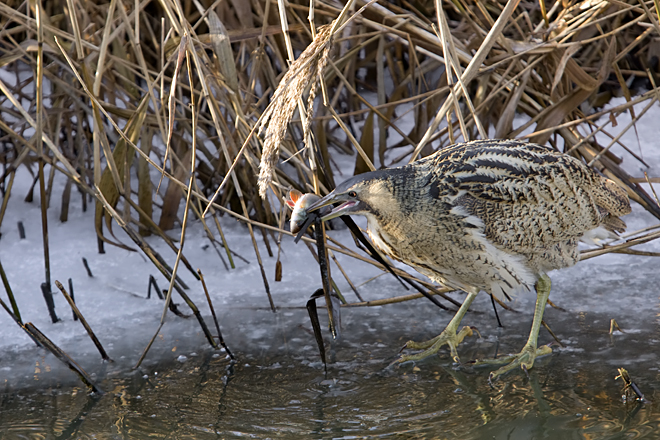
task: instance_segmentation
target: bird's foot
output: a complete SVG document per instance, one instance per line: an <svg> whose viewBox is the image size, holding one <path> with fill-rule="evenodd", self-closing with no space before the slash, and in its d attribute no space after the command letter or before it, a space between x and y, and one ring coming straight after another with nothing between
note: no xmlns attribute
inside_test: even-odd
<svg viewBox="0 0 660 440"><path fill-rule="evenodd" d="M536 358L542 356L552 353L552 348L548 345L544 345L538 348L534 345L527 343L520 353L513 355L509 355L494 359L478 360L474 362L474 365L493 365L506 363L508 364L489 374L489 383L495 380L500 376L518 367L527 373L527 370L531 369Z"/></svg>
<svg viewBox="0 0 660 440"><path fill-rule="evenodd" d="M402 363L410 361L418 361L438 352L441 347L446 344L449 346L453 360L458 363L460 362L457 352L456 347L462 342L465 337L473 335L473 331L477 331L475 327L464 326L457 334L454 328L448 327L439 335L427 341L422 342L408 341L401 350L408 349L420 349L424 351L418 353L406 355L401 355L397 361L398 363Z"/></svg>

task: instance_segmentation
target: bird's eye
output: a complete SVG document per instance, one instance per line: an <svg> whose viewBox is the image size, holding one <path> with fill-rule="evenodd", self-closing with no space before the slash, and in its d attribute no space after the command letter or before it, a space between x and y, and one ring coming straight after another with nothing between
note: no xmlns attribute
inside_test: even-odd
<svg viewBox="0 0 660 440"><path fill-rule="evenodd" d="M357 193L354 191L350 191L348 194L350 197L355 198L357 197Z"/></svg>

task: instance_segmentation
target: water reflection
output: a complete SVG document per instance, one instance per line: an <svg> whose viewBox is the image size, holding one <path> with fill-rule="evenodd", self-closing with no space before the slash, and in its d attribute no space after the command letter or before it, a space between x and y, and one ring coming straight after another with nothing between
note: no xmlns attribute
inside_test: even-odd
<svg viewBox="0 0 660 440"><path fill-rule="evenodd" d="M451 365L447 352L416 365L386 368L402 344L411 336L421 340L433 335L431 322L446 319L433 310L419 309L419 305L387 310L352 311L344 315L345 338L329 348L332 361L325 376L314 347L313 337L300 328L307 326L304 310L289 313L291 320L272 326L272 314L256 314L247 321L279 329L256 340L239 337L248 333L241 323L229 321L228 337L241 361L231 366L223 355L196 346L197 354L186 353L187 360L180 362L174 357L131 373L126 367L105 367L95 372L107 394L99 397L88 396L87 390L62 380L62 376L49 379L42 374L39 383L29 387L7 382L0 403L0 437L4 439L25 438L175 438L179 439L234 438L340 438L556 439L614 439L658 438L660 417L654 391L658 383L657 342L644 324L610 338L607 316L549 310L546 318L568 347L538 361L528 378L522 373L509 374L492 387L487 383L488 370ZM508 316L507 327L499 331L485 308L483 315L472 315L486 339L469 338L458 350L464 360L517 350L524 342L529 325L523 317ZM614 380L617 367L626 367L652 402L643 405L622 403L622 383ZM550 336L542 333L541 342L550 342ZM393 331L391 322L401 323Z"/></svg>
<svg viewBox="0 0 660 440"><path fill-rule="evenodd" d="M575 375L568 381L560 380L554 372L560 365L548 363L530 373L530 377L511 377L494 389L487 385L482 374L454 370L448 364L441 367L426 365L418 371L380 371L361 376L347 369L333 370L334 379L326 379L319 369L292 364L273 368L238 365L228 369L225 361L206 356L183 368L176 366L145 378L138 373L113 382L114 390L103 397L90 397L82 389L54 390L25 397L22 392L7 393L3 396L0 421L4 438L141 438L147 436L157 438L374 438L403 435L407 438L426 438L437 436L444 438L478 439L482 438L507 439L559 438L564 439L643 438L657 436L660 419L655 403L623 405L620 398L620 388L615 384L603 384L596 374Z"/></svg>

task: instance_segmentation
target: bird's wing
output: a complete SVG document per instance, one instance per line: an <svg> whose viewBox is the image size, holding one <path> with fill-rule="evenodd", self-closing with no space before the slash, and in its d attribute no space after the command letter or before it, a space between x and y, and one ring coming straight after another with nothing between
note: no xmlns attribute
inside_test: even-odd
<svg viewBox="0 0 660 440"><path fill-rule="evenodd" d="M454 160L436 168L444 175L443 179L454 192L448 198L453 206L463 210L482 221L485 236L500 248L513 249L518 253L525 254L538 251L580 237L599 226L604 217L602 200L608 197L602 178L578 160L546 147L514 141L481 144L476 149L470 144L453 152Z"/></svg>

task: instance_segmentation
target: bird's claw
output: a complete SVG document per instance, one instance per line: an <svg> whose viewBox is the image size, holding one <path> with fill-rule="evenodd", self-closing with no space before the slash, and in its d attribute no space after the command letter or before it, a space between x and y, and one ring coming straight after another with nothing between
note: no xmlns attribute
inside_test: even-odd
<svg viewBox="0 0 660 440"><path fill-rule="evenodd" d="M474 365L490 365L506 363L508 364L489 374L489 383L492 387L493 379L497 380L498 377L514 369L519 366L527 375L529 378L528 370L532 368L535 360L538 357L550 354L552 351L549 344L536 348L535 346L528 344L523 349L521 352L515 355L504 356L500 358L494 359L479 360L474 362Z"/></svg>
<svg viewBox="0 0 660 440"><path fill-rule="evenodd" d="M420 342L408 341L403 347L400 352L406 349L417 349L424 350L418 353L407 355L401 355L397 361L398 363L402 363L410 361L418 361L438 352L441 347L445 344L449 346L452 358L457 363L461 363L456 348L463 340L466 336L473 336L473 330L477 329L465 325L457 334L454 329L448 327L439 335L427 341Z"/></svg>
<svg viewBox="0 0 660 440"><path fill-rule="evenodd" d="M496 382L497 380L497 376L496 378L492 372L489 374L488 383L491 388L495 388L493 379L495 379Z"/></svg>
<svg viewBox="0 0 660 440"><path fill-rule="evenodd" d="M472 331L477 333L479 339L483 339L483 338L478 329L476 326L469 326L469 327Z"/></svg>

